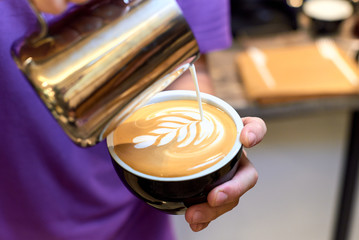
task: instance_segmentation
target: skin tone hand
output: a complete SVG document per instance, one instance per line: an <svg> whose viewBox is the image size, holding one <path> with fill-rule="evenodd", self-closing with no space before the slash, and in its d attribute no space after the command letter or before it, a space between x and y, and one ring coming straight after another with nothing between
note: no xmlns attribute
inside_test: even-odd
<svg viewBox="0 0 359 240"><path fill-rule="evenodd" d="M209 223L225 213L231 210L238 205L240 197L253 187L256 183L258 178L258 173L249 160L245 152L243 152L240 161L239 168L233 179L217 187L210 192L207 198L207 202L190 207L186 212L185 217L186 220L189 224L191 229L196 232L200 231L207 227ZM266 132L266 125L262 119L253 117L242 118L244 125L244 127L241 133L240 139L244 147L248 148L256 145L262 140Z"/></svg>
<svg viewBox="0 0 359 240"><path fill-rule="evenodd" d="M83 3L87 2L89 0L31 0L38 9L39 10L43 12L54 14L59 14L63 12L67 8L67 4L71 2L72 3L80 4Z"/></svg>

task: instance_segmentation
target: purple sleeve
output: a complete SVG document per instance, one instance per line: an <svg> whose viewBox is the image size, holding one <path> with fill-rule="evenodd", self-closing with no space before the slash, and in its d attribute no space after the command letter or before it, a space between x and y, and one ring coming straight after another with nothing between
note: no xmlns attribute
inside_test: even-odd
<svg viewBox="0 0 359 240"><path fill-rule="evenodd" d="M191 28L197 40L201 52L206 53L211 51L223 49L228 47L231 45L232 41L230 26L230 7L229 0L177 0L177 1L183 12L183 14Z"/></svg>

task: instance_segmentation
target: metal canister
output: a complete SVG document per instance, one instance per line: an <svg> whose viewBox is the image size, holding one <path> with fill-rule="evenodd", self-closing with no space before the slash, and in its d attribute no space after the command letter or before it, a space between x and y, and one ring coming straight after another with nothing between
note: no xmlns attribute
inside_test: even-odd
<svg viewBox="0 0 359 240"><path fill-rule="evenodd" d="M93 0L86 4L73 7L60 17L47 23L39 12L33 8L37 16L41 27L36 31L20 39L13 45L12 50L13 57L16 63L58 122L73 141L83 147L93 145L102 140L115 129L117 125L136 109L140 107L153 95L162 90L181 75L199 56L199 48L192 32L175 0Z"/></svg>

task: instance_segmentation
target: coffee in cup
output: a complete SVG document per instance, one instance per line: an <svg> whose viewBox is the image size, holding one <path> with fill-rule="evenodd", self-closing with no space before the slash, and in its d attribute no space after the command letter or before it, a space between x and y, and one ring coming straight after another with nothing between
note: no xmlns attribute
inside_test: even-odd
<svg viewBox="0 0 359 240"><path fill-rule="evenodd" d="M146 105L135 112L118 126L115 131L108 136L107 141L113 164L117 173L128 188L137 196L152 206L168 213L177 214L183 214L186 208L197 203L205 202L208 194L213 188L231 179L235 175L242 150L242 145L238 139L243 126L240 116L229 104L214 96L202 93L203 120L199 112L196 92L192 91L175 90L162 92L153 97Z"/></svg>
<svg viewBox="0 0 359 240"><path fill-rule="evenodd" d="M212 166L221 160L228 154L235 142L237 135L236 127L233 120L222 110L214 106L207 103L202 104L204 116L202 120L198 108L198 104L196 100L173 100L150 104L136 111L132 115L116 128L113 139L114 145L114 150L118 157L129 166L138 171L149 175L161 177L177 177L190 175L201 171Z"/></svg>

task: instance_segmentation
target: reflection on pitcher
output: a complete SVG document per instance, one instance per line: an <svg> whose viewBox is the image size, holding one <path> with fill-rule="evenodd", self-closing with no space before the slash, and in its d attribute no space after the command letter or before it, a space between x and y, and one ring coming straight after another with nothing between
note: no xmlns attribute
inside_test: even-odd
<svg viewBox="0 0 359 240"><path fill-rule="evenodd" d="M198 57L199 51L197 43L180 9L175 1L153 1L92 1L84 5L74 7L65 14L46 25L42 24L42 31L35 31L27 37L19 40L13 47L13 56L18 66L23 72L59 123L74 142L82 146L93 145L105 138L114 128L117 123L126 118L128 114L140 106L156 93L163 89L185 71L189 65L184 62L193 62ZM38 14L39 23L44 22L42 17ZM38 35L45 32L42 37Z"/></svg>

